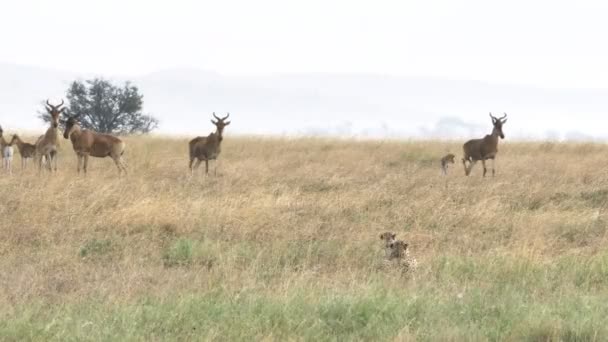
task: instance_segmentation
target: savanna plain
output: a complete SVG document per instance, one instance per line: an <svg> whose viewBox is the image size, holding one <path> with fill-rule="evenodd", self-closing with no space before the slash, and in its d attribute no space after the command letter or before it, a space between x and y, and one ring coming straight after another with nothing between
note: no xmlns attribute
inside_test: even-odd
<svg viewBox="0 0 608 342"><path fill-rule="evenodd" d="M549 143L516 143L500 141L496 177L482 178L480 163L467 178L460 163L453 165L447 178L440 175L439 158L449 151L461 158L461 142L423 141L359 141L301 138L232 137L225 135L216 176L200 173L189 177L186 139L154 137L125 137L129 175L119 178L112 160L91 158L87 177L76 175L76 159L68 141L62 141L58 173L40 175L32 164L22 173L16 153L13 174L0 176L0 340L40 340L81 341L92 340L255 340L552 341L604 341L608 339L608 212L608 175L606 169L608 146L600 144ZM415 272L406 274L383 267L380 233L392 230L408 244L419 265Z"/></svg>

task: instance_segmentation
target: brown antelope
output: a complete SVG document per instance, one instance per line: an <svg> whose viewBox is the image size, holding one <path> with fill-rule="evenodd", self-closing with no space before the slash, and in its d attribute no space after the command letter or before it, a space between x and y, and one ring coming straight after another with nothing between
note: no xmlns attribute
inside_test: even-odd
<svg viewBox="0 0 608 342"><path fill-rule="evenodd" d="M205 169L206 174L208 174L209 164L209 160L216 160L221 151L221 143L223 139L223 129L230 124L230 121L225 121L229 116L229 112L225 117L221 118L217 117L214 112L213 115L216 121L212 120L210 121L216 126L217 130L206 137L196 137L189 142L189 154L190 160L189 167L192 174L199 166L204 159L206 168ZM217 174L217 164L214 170L214 174ZM196 164L193 166L194 161L196 158Z"/></svg>
<svg viewBox="0 0 608 342"><path fill-rule="evenodd" d="M0 150L2 157L2 161L3 169L9 172L10 173L12 173L12 167L13 151L12 142L10 142L10 143L6 141L3 135L3 130L1 126L0 127Z"/></svg>
<svg viewBox="0 0 608 342"><path fill-rule="evenodd" d="M450 153L441 158L441 165L442 173L443 175L447 175L448 168L450 163L453 164L455 164L455 155Z"/></svg>
<svg viewBox="0 0 608 342"><path fill-rule="evenodd" d="M17 134L14 134L11 140L10 144L16 144L20 154L21 158L21 167L23 171L27 163L27 159L33 159L35 155L36 151L36 145L24 142Z"/></svg>
<svg viewBox="0 0 608 342"><path fill-rule="evenodd" d="M64 134L65 139L70 139L74 150L78 158L77 171L79 174L84 159L84 164L83 168L86 176L89 156L104 158L110 156L115 163L118 169L119 175L123 172L127 172L126 167L122 159L125 147L125 143L117 137L111 135L98 133L91 130L82 130L77 120L79 116L71 116L67 118Z"/></svg>
<svg viewBox="0 0 608 342"><path fill-rule="evenodd" d="M57 153L59 145L59 116L67 107L60 108L64 103L63 99L60 104L56 106L51 105L47 99L45 108L51 117L50 127L49 128L44 135L40 136L36 142L36 154L39 166L39 172L42 168L43 158L46 160L48 170L51 171L53 162L54 162L54 170L57 171Z"/></svg>
<svg viewBox="0 0 608 342"><path fill-rule="evenodd" d="M489 159L492 161L492 176L495 176L495 158L498 151L497 149L499 138L504 139L502 127L507 121L507 115L505 112L503 117L497 118L490 113L493 125L493 132L481 139L475 139L467 141L463 146L464 156L462 160L464 167L466 176L468 176L477 161L481 160L483 165L483 177L485 177L487 172L486 163L485 161ZM467 161L469 165L467 168Z"/></svg>

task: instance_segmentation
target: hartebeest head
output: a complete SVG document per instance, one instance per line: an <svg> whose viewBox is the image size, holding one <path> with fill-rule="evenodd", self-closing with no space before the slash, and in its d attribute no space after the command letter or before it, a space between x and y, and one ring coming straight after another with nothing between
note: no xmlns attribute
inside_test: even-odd
<svg viewBox="0 0 608 342"><path fill-rule="evenodd" d="M498 136L502 139L504 139L504 134L502 130L502 125L506 123L507 119L507 115L505 112L503 117L499 118L494 117L490 111L490 116L492 120L493 126L494 126L492 134Z"/></svg>
<svg viewBox="0 0 608 342"><path fill-rule="evenodd" d="M60 105L55 106L51 104L50 104L49 100L46 101L46 105L45 107L48 113L50 114L51 118L51 123L53 128L57 128L59 124L59 117L61 113L65 110L65 107L61 108L64 104L63 98Z"/></svg>
<svg viewBox="0 0 608 342"><path fill-rule="evenodd" d="M73 130L73 129L78 123L78 121L77 120L80 115L75 115L77 116L68 116L68 118L65 123L65 128L64 133L63 135L65 139L68 139Z"/></svg>
<svg viewBox="0 0 608 342"><path fill-rule="evenodd" d="M211 122L217 127L217 132L221 137L224 127L230 124L230 121L225 121L229 116L231 114L227 113L226 117L220 118L213 112L213 115L216 120L215 122L212 118Z"/></svg>

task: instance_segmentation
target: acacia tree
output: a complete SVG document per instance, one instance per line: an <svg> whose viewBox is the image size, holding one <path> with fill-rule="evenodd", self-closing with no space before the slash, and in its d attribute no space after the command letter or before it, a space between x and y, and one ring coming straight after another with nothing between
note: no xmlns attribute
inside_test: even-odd
<svg viewBox="0 0 608 342"><path fill-rule="evenodd" d="M96 78L91 80L72 82L66 93L69 104L65 112L69 115L77 115L82 127L104 133L130 134L135 133L147 133L158 127L158 119L142 113L143 95L139 93L138 88L127 81L123 86L116 86L104 79ZM49 122L50 118L45 112L40 112L40 116L45 122Z"/></svg>

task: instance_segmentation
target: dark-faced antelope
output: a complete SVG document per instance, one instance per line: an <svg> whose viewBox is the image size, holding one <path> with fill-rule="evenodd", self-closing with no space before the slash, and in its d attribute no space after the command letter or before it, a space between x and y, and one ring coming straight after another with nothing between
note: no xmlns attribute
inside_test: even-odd
<svg viewBox="0 0 608 342"><path fill-rule="evenodd" d="M63 99L60 105L55 106L51 105L47 99L45 108L51 117L50 125L45 134L39 137L36 143L36 154L39 166L39 172L42 168L43 160L44 157L48 170L52 171L52 164L54 164L54 170L57 171L57 153L59 145L59 119L60 115L65 109L65 107L61 108L64 103Z"/></svg>
<svg viewBox="0 0 608 342"><path fill-rule="evenodd" d="M481 139L475 139L467 141L463 146L464 156L462 160L464 167L466 176L468 176L477 161L481 160L483 165L483 177L485 177L487 172L486 163L488 159L492 161L492 176L495 176L495 158L498 151L497 147L499 139L504 139L502 127L507 121L507 115L505 112L503 117L497 118L490 113L493 125L493 132ZM469 164L467 167L467 161Z"/></svg>
<svg viewBox="0 0 608 342"><path fill-rule="evenodd" d="M205 173L208 174L209 164L209 160L216 160L221 151L221 143L223 139L223 129L230 124L230 121L225 121L229 116L229 112L225 117L221 118L217 117L214 112L213 115L216 121L212 120L211 121L216 127L216 131L205 137L196 137L189 142L189 155L190 159L189 166L192 174L196 168L197 169L202 161L205 161ZM217 174L217 164L214 170L214 174ZM195 159L197 160L193 167L193 164Z"/></svg>
<svg viewBox="0 0 608 342"><path fill-rule="evenodd" d="M36 145L24 142L17 134L14 134L12 138L10 143L16 145L21 157L21 166L22 170L25 169L28 159L33 159L35 155L36 151Z"/></svg>
<svg viewBox="0 0 608 342"><path fill-rule="evenodd" d="M12 143L6 141L3 135L3 130L0 125L0 150L2 157L2 161L3 169L8 172L12 174L12 168L13 150Z"/></svg>
<svg viewBox="0 0 608 342"><path fill-rule="evenodd" d="M122 159L125 147L125 143L117 137L111 135L98 133L91 130L82 130L77 120L78 116L73 117L68 117L64 133L64 138L71 140L73 148L78 158L77 171L79 173L84 160L83 170L86 175L87 171L88 161L90 155L91 156L100 158L111 157L118 169L119 175L124 171L126 173L126 167Z"/></svg>

